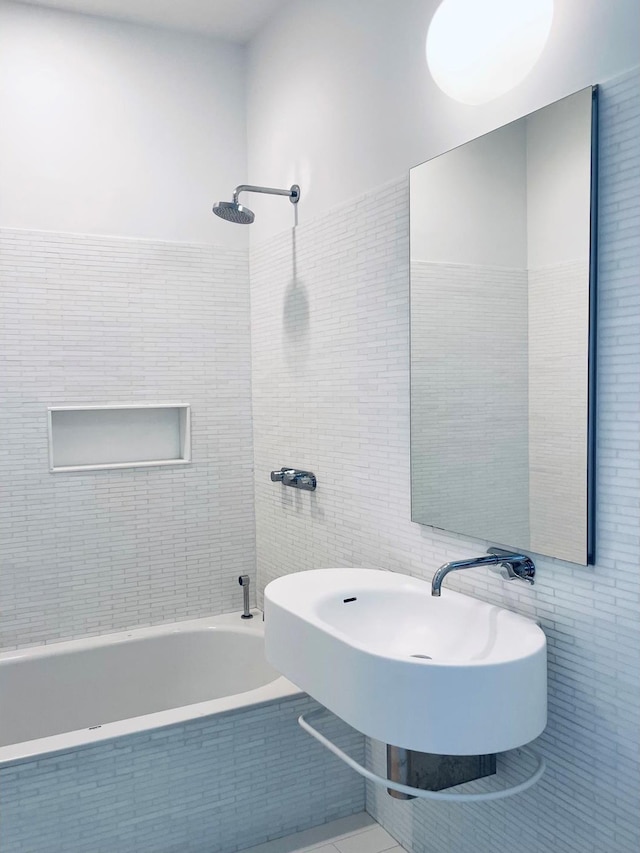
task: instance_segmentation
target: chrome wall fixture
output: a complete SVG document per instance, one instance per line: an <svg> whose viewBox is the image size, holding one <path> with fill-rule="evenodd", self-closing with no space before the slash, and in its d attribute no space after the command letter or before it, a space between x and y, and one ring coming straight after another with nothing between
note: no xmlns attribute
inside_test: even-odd
<svg viewBox="0 0 640 853"><path fill-rule="evenodd" d="M250 609L249 597L250 579L249 575L241 575L238 579L239 584L243 589L243 613L241 616L242 619L249 619L253 618L253 614L251 614Z"/></svg>
<svg viewBox="0 0 640 853"><path fill-rule="evenodd" d="M533 585L535 576L535 566L532 560L528 556L492 546L487 552L489 556L484 556L445 563L435 572L432 581L432 596L441 596L441 586L444 579L449 572L481 566L488 566L506 580L520 579Z"/></svg>
<svg viewBox="0 0 640 853"><path fill-rule="evenodd" d="M254 221L255 215L253 211L239 203L239 193L247 192L287 196L292 204L297 204L300 198L300 186L294 183L289 189L283 189L250 185L240 185L236 187L231 202L221 201L213 205L212 212L224 220L238 224L250 224Z"/></svg>
<svg viewBox="0 0 640 853"><path fill-rule="evenodd" d="M272 482L280 482L287 486L310 491L315 491L317 484L317 480L314 474L310 472L291 468L284 467L279 470L271 471L270 478Z"/></svg>

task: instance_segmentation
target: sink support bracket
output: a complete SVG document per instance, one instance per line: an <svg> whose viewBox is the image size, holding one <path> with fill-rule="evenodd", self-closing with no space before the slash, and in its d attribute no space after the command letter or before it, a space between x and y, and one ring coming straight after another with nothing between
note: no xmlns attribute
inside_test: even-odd
<svg viewBox="0 0 640 853"><path fill-rule="evenodd" d="M390 780L376 774L362 766L311 725L305 715L301 715L298 719L300 727L360 775L372 782L384 787L412 797L425 799L454 802L479 802L496 800L508 797L523 792L535 784L541 777L545 771L546 765L545 759L527 747L519 747L517 752L533 757L536 761L536 767L529 777L519 784L499 790L481 793L448 793L444 791L433 791L417 788ZM313 717L324 712L324 708L312 712L309 716Z"/></svg>

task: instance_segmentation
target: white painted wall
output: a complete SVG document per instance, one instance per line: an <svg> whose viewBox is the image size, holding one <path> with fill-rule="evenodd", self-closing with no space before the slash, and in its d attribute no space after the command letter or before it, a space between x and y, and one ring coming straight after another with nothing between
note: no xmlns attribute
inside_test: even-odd
<svg viewBox="0 0 640 853"><path fill-rule="evenodd" d="M93 17L0 2L0 226L6 227L185 241L214 242L237 248L247 246L247 230L231 226L211 214L212 201L229 197L234 186L246 179L245 86L244 50L239 46L212 39Z"/></svg>
<svg viewBox="0 0 640 853"><path fill-rule="evenodd" d="M251 182L287 185L296 180L302 185L299 219L304 222L351 197L403 175L410 167L584 87L608 79L640 63L640 4L633 0L558 0L550 39L537 66L520 86L492 103L478 107L456 104L437 88L427 72L424 49L427 28L438 0L310 0L295 0L250 44L248 76L248 129L249 175ZM260 214L252 228L251 239L257 242L292 225L292 210L279 199L259 199L251 206Z"/></svg>

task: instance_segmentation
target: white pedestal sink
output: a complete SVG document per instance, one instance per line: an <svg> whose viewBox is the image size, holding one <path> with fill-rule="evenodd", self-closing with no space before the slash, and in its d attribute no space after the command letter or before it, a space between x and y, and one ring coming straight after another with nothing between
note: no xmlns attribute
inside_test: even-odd
<svg viewBox="0 0 640 853"><path fill-rule="evenodd" d="M267 659L277 670L354 728L380 741L415 751L451 755L481 755L506 751L533 741L545 729L547 712L546 639L538 624L517 614L444 588L440 598L432 597L429 584L409 576L379 570L336 568L300 572L273 580L265 589L265 642Z"/></svg>

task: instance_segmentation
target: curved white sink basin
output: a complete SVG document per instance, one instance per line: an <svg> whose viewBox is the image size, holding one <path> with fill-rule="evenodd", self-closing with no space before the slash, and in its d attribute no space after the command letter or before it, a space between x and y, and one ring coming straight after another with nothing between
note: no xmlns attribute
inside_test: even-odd
<svg viewBox="0 0 640 853"><path fill-rule="evenodd" d="M431 585L409 576L379 570L338 568L299 572L273 581L265 589L265 656L273 666L328 709L368 736L403 748L438 754L473 755L506 751L534 740L546 726L546 638L537 624L517 614L443 588L441 598L431 597Z"/></svg>

